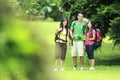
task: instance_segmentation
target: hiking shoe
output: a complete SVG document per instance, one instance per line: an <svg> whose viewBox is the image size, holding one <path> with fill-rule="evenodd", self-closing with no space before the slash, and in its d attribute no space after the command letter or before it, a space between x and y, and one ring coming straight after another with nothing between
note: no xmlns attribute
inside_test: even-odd
<svg viewBox="0 0 120 80"><path fill-rule="evenodd" d="M84 70L84 67L80 67L80 70Z"/></svg>
<svg viewBox="0 0 120 80"><path fill-rule="evenodd" d="M78 67L73 67L73 70L76 70L77 68Z"/></svg>
<svg viewBox="0 0 120 80"><path fill-rule="evenodd" d="M54 71L57 71L58 69L59 68L54 68Z"/></svg>
<svg viewBox="0 0 120 80"><path fill-rule="evenodd" d="M60 68L61 71L64 71L64 68Z"/></svg>
<svg viewBox="0 0 120 80"><path fill-rule="evenodd" d="M94 67L90 67L91 72L92 71L96 69Z"/></svg>

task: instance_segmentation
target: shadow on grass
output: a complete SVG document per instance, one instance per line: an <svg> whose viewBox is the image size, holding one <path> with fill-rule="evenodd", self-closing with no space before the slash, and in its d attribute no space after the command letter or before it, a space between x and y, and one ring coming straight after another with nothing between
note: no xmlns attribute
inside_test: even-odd
<svg viewBox="0 0 120 80"><path fill-rule="evenodd" d="M100 56L98 58L98 55L95 59L96 61L96 65L102 65L111 66L116 65L120 65L120 55L115 55L105 56L104 55Z"/></svg>

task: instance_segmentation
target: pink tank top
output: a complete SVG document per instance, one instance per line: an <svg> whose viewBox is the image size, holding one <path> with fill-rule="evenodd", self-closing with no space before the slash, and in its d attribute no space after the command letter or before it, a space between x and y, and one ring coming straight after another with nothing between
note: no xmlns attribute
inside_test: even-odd
<svg viewBox="0 0 120 80"><path fill-rule="evenodd" d="M94 33L95 35L95 30L94 29L90 32L86 32L85 34L87 38L92 38L93 36ZM85 43L85 45L93 45L94 41L92 40L86 40Z"/></svg>

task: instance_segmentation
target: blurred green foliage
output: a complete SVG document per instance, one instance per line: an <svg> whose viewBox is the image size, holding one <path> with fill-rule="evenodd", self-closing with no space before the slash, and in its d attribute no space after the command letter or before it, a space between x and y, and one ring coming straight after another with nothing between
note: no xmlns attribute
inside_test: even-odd
<svg viewBox="0 0 120 80"><path fill-rule="evenodd" d="M45 1L41 0L10 0L13 4L13 8L17 16L21 16L25 18L27 18L27 20L46 20L46 21L50 20L59 21L63 18L68 18L70 23L69 25L71 25L71 22L76 19L76 15L78 12L82 12L85 16L87 18L93 21L95 25L93 26L96 28L100 28L102 32L102 36L105 37L107 33L112 34L108 36L110 36L110 39L114 39L115 43L120 44L120 41L119 36L118 38L120 32L114 32L119 29L119 27L117 28L115 27L119 26L119 20L114 20L117 18L119 19L120 17L120 1L118 0L111 0L113 1L107 0L74 0L43 0ZM115 24L118 26L114 27L112 26L115 26L111 24ZM113 31L108 31L110 30L115 30ZM114 37L112 36L113 34L115 35Z"/></svg>
<svg viewBox="0 0 120 80"><path fill-rule="evenodd" d="M120 42L120 35L119 37L120 32L117 31L120 30L120 8L119 4L120 6L120 1L118 0L95 0L97 1L93 0L70 0L66 1L62 0L62 4L64 11L69 12L70 22L76 19L76 17L74 16L76 16L78 12L82 12L85 16L87 18L93 21L94 23L93 27L98 28L100 28L102 32L102 36L105 37L108 32L111 40L112 38L115 42L115 46L117 43L119 46ZM109 31L110 30L112 31Z"/></svg>
<svg viewBox="0 0 120 80"><path fill-rule="evenodd" d="M27 25L24 25L26 24L22 21L21 21L14 19L15 13L17 16L22 15L23 15L23 17L31 18L34 20L33 18L46 18L50 17L54 19L56 21L61 19L65 15L71 19L69 20L73 20L76 13L80 11L84 11L83 12L87 18L92 19L93 19L102 30L102 33L105 37L105 34L110 30L110 38L116 40L116 44L120 43L119 32L120 13L119 4L120 4L118 0L108 1L104 0L95 0L97 1L91 0L70 0L66 1L62 0L51 0L53 1L47 0L8 0L0 0L0 80L54 80L51 76L52 75L54 76L54 74L47 74L46 73L45 69L44 71L45 65L49 67L47 63L50 61L46 60L51 56L45 55L43 54L50 53L48 49L47 51L46 48L49 49L48 45L46 45L45 39L47 40L49 39L51 44L52 43L51 36L53 37L53 35L49 34L49 30L53 29L50 27L44 30L47 30L47 34L52 35L48 37L47 37L43 40L41 35L39 34L38 36L38 32L43 32L40 30L34 30L30 29L31 24ZM9 1L12 1L16 4L11 6L15 8L10 7ZM46 28L44 24L44 27L41 28ZM31 25L34 26L36 25Z"/></svg>
<svg viewBox="0 0 120 80"><path fill-rule="evenodd" d="M53 20L58 21L63 18L60 16L63 16L63 12L60 6L61 2L61 0L10 0L11 3L13 8L14 8L16 16L21 17L25 18L23 19L32 20L45 20L49 17L55 19Z"/></svg>
<svg viewBox="0 0 120 80"><path fill-rule="evenodd" d="M45 62L48 61L43 58L46 58L45 53L47 53L48 52L44 50L46 47L45 43L41 42L44 41L40 38L38 39L37 37L40 35L36 35L35 31L30 30L28 26L26 25L25 25L24 21L21 21L14 18L13 15L12 9L8 3L7 0L1 1L0 2L0 37L0 80L41 80L48 80L48 77L46 77L44 69L47 63Z"/></svg>

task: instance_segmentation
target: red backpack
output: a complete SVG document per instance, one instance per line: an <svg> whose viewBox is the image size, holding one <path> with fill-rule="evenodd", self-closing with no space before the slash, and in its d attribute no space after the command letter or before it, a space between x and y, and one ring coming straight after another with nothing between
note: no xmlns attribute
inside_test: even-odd
<svg viewBox="0 0 120 80"><path fill-rule="evenodd" d="M94 44L94 48L95 50L100 47L101 47L102 43L102 37L100 29L95 29L95 37Z"/></svg>

